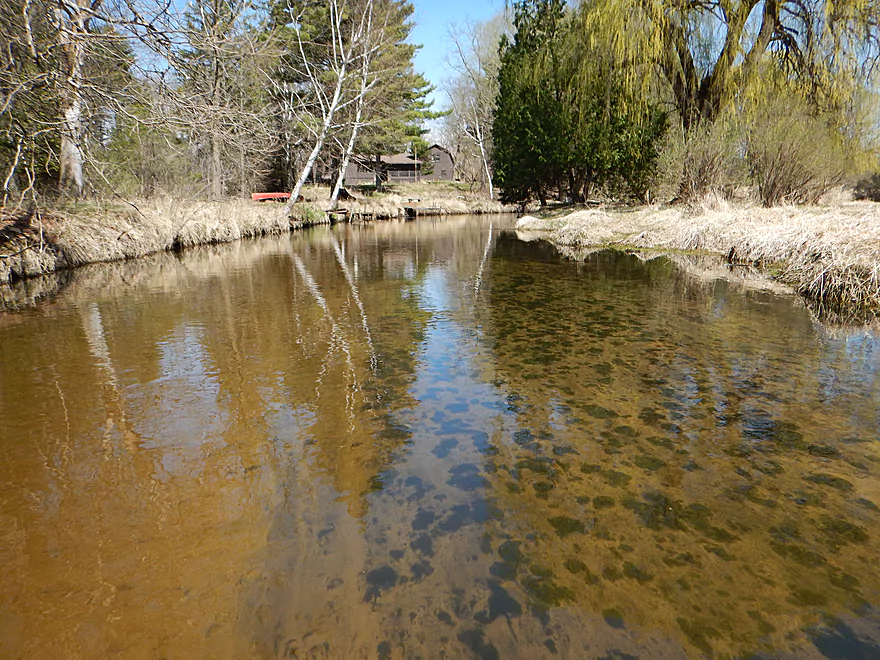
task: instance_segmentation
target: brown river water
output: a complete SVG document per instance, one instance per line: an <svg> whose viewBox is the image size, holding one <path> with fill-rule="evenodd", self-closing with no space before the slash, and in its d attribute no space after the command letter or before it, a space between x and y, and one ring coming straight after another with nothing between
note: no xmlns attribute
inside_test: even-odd
<svg viewBox="0 0 880 660"><path fill-rule="evenodd" d="M598 251L580 262L564 259L545 243L518 240L510 218L486 217L328 228L75 271L64 290L34 307L0 315L0 658L581 658L611 660L702 658L859 660L880 657L880 486L878 344L871 332L827 330L792 295L700 272L667 259Z"/></svg>

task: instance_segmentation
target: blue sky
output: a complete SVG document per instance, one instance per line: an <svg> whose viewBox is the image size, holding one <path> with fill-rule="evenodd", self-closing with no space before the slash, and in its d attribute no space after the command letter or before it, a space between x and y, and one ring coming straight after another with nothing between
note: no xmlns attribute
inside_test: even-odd
<svg viewBox="0 0 880 660"><path fill-rule="evenodd" d="M484 21L504 8L504 0L412 0L415 10L413 16L415 26L410 37L411 42L424 45L416 55L415 66L417 71L424 74L429 81L439 88L444 79L451 77L452 73L444 61L450 48L448 26L452 23L461 23L468 19L474 21ZM439 89L434 94L435 106L437 110L445 105L445 94Z"/></svg>

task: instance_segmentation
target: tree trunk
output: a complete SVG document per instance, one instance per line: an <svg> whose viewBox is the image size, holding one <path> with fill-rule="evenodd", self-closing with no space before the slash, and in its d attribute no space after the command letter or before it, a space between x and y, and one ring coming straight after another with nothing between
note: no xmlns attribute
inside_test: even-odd
<svg viewBox="0 0 880 660"><path fill-rule="evenodd" d="M77 197L82 195L84 187L83 165L84 160L81 148L82 133L82 106L77 93L71 102L63 109L62 132L60 150L60 187L64 190L69 190Z"/></svg>
<svg viewBox="0 0 880 660"><path fill-rule="evenodd" d="M481 133L481 138L480 136L479 146L482 162L487 179L490 199L494 199L494 191L492 177L484 144L484 140Z"/></svg>
<svg viewBox="0 0 880 660"><path fill-rule="evenodd" d="M351 159L359 130L359 123L361 115L361 108L358 107L355 120L350 137L343 154L334 188L331 195L329 209L332 210L337 210L339 195L343 186L346 171Z"/></svg>
<svg viewBox="0 0 880 660"><path fill-rule="evenodd" d="M368 88L367 79L369 72L369 68L370 58L365 55L363 59L361 71L361 86L358 98L356 104L356 109L349 140L344 150L336 182L331 195L329 210L336 210L338 203L338 198L344 182L345 174L355 147L357 136L359 132L365 99Z"/></svg>
<svg viewBox="0 0 880 660"><path fill-rule="evenodd" d="M334 94L327 108L321 128L316 137L315 145L310 153L305 165L296 182L284 210L286 214L290 213L294 204L298 198L330 131L334 117L340 101L347 70L347 61L342 64L341 69L338 74Z"/></svg>
<svg viewBox="0 0 880 660"><path fill-rule="evenodd" d="M307 179L317 159L326 137L326 132L322 131L309 155L305 164L295 184L284 210L287 215L292 209L294 204L299 197Z"/></svg>
<svg viewBox="0 0 880 660"><path fill-rule="evenodd" d="M486 138L482 123L480 120L480 112L475 103L471 102L470 105L473 117L472 130L466 123L463 127L464 132L479 148L481 162L488 186L490 198L494 198L494 191L491 172L489 165L487 152L485 146Z"/></svg>
<svg viewBox="0 0 880 660"><path fill-rule="evenodd" d="M7 175L3 183L2 189L3 195L2 205L6 205L10 193L18 196L20 193L16 173L22 154L22 140L19 139L16 146L16 153Z"/></svg>
<svg viewBox="0 0 880 660"><path fill-rule="evenodd" d="M382 188L383 176L381 161L381 156L378 154L376 154L375 159L375 184L376 192L381 192Z"/></svg>
<svg viewBox="0 0 880 660"><path fill-rule="evenodd" d="M222 167L220 145L219 137L216 131L212 129L211 134L211 187L213 199L218 200L222 198L223 194Z"/></svg>
<svg viewBox="0 0 880 660"><path fill-rule="evenodd" d="M63 83L60 91L61 121L60 168L59 185L62 190L68 190L78 197L82 195L84 187L82 140L84 136L83 125L83 107L81 90L87 17L78 8L67 22L60 8L56 12L62 49Z"/></svg>
<svg viewBox="0 0 880 660"><path fill-rule="evenodd" d="M590 198L592 194L594 178L595 178L595 173L591 173L586 175L584 179L582 184L581 191L582 197L584 202L587 202Z"/></svg>
<svg viewBox="0 0 880 660"><path fill-rule="evenodd" d="M239 151L240 186L240 196L243 198L247 198L248 194L248 178L246 168L246 154L244 148L240 148Z"/></svg>

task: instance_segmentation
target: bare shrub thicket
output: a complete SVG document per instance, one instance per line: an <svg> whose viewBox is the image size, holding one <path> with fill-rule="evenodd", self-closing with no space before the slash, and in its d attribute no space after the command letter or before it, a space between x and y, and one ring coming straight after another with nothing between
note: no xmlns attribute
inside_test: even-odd
<svg viewBox="0 0 880 660"><path fill-rule="evenodd" d="M737 135L729 121L720 120L713 124L697 127L686 133L679 127L669 132L660 155L654 193L657 199L671 198L688 203L696 202L710 195L720 195L729 196L734 188L742 183L744 179Z"/></svg>
<svg viewBox="0 0 880 660"><path fill-rule="evenodd" d="M778 95L751 105L744 103L712 124L700 126L689 131L670 131L661 154L659 172L654 187L658 199L673 199L689 204L698 204L707 198L731 198L739 191L748 191L758 202L767 207L782 204L814 204L833 187L840 185L854 165L853 144L848 144L843 131L829 122L826 117L809 108L805 102L791 96ZM880 175L872 188L868 179L861 184L866 199L873 189L880 199Z"/></svg>
<svg viewBox="0 0 880 660"><path fill-rule="evenodd" d="M880 202L880 172L861 178L854 187L853 194L854 199L861 200Z"/></svg>
<svg viewBox="0 0 880 660"><path fill-rule="evenodd" d="M746 159L758 199L766 207L787 203L801 203L814 204L833 187L840 184L848 169L848 159L841 135L821 117L811 113L800 102L781 100L764 108L750 125L746 137Z"/></svg>

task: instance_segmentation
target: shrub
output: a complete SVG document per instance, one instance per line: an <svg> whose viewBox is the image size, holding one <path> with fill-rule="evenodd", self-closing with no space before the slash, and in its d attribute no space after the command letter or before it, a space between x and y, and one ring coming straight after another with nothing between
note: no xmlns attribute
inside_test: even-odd
<svg viewBox="0 0 880 660"><path fill-rule="evenodd" d="M746 159L752 179L757 188L757 196L765 207L786 203L815 203L831 188L840 184L846 174L848 159L842 136L821 117L809 112L803 103L795 99L780 98L763 106L747 132Z"/></svg>
<svg viewBox="0 0 880 660"><path fill-rule="evenodd" d="M670 198L687 203L696 203L708 196L719 195L726 196L745 179L739 153L739 142L732 124L727 118L721 118L712 125L699 126L686 133L678 126L675 131L670 131L661 150L655 187L659 198Z"/></svg>
<svg viewBox="0 0 880 660"><path fill-rule="evenodd" d="M327 214L323 211L315 208L305 203L297 203L293 205L290 216L292 222L299 223L304 227L309 227L318 224L324 224L328 222Z"/></svg>
<svg viewBox="0 0 880 660"><path fill-rule="evenodd" d="M876 202L880 202L880 173L874 173L859 180L854 189L853 194L853 198L857 200L864 200Z"/></svg>

